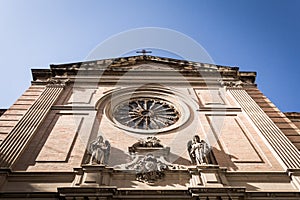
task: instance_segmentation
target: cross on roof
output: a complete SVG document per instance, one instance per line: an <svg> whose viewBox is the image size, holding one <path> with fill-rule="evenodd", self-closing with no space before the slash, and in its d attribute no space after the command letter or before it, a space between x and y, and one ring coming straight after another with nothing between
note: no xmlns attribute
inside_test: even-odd
<svg viewBox="0 0 300 200"><path fill-rule="evenodd" d="M146 55L148 53L152 53L152 51L149 51L148 49L148 51L144 49L140 50L142 51L137 51L135 52L141 54Z"/></svg>

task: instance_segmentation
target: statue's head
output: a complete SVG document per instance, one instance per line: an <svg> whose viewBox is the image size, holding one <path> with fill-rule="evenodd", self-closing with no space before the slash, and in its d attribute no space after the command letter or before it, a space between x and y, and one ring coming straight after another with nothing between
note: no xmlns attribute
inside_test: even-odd
<svg viewBox="0 0 300 200"><path fill-rule="evenodd" d="M101 136L98 136L97 141L99 142L103 142L103 136L99 135Z"/></svg>
<svg viewBox="0 0 300 200"><path fill-rule="evenodd" d="M193 138L193 141L197 143L200 143L200 137L197 135L196 134Z"/></svg>

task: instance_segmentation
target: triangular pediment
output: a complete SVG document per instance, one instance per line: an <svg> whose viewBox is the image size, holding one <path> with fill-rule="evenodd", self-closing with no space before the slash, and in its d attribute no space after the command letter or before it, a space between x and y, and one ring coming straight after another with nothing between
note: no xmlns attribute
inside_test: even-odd
<svg viewBox="0 0 300 200"><path fill-rule="evenodd" d="M51 70L60 69L73 69L82 70L113 69L117 71L120 70L129 70L133 69L142 70L157 70L162 71L160 70L174 69L180 71L206 70L217 70L221 69L232 70L238 70L238 67L231 67L205 63L174 59L172 58L159 57L157 56L142 55L140 56L122 57L116 58L99 60L91 61L87 61L75 63L61 64L57 64L51 65Z"/></svg>
<svg viewBox="0 0 300 200"><path fill-rule="evenodd" d="M129 69L144 70L148 71L155 70L163 71L173 69L171 70L185 71L205 69L208 70L218 70L218 65L196 62L194 62L185 60L181 60L170 58L161 57L155 56L148 56L143 55L145 56L136 56L113 59L111 64L110 67L112 68Z"/></svg>
<svg viewBox="0 0 300 200"><path fill-rule="evenodd" d="M54 77L68 77L72 76L77 75L79 71L84 73L79 74L87 76L92 76L99 73L114 76L119 74L120 75L125 72L131 71L142 72L145 76L148 72L159 73L167 73L172 71L176 71L182 74L190 76L199 76L199 74L203 75L203 73L216 74L216 71L219 77L224 77L234 79L245 79L240 76L247 77L245 78L251 82L254 82L256 74L252 72L239 72L239 67L232 67L191 61L147 55L138 55L140 56L123 57L90 61L62 64L54 64L50 65L50 70L33 69L32 72L34 80L43 80L48 79Z"/></svg>

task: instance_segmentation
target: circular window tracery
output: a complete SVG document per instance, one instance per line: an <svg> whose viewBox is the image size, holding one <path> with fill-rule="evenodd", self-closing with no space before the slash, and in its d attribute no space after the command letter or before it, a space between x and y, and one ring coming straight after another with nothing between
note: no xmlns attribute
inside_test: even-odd
<svg viewBox="0 0 300 200"><path fill-rule="evenodd" d="M114 119L121 124L135 129L150 130L162 129L172 125L178 121L179 117L179 113L172 104L167 101L161 99L155 98L137 98L121 103L114 109L113 114Z"/></svg>
<svg viewBox="0 0 300 200"><path fill-rule="evenodd" d="M157 87L147 87L139 89L129 87L116 90L106 95L107 98L102 98L104 106L103 113L105 117L112 125L129 133L140 134L154 134L172 131L182 126L190 119L191 115L190 108L187 103L186 96L176 90L172 91L168 89Z"/></svg>

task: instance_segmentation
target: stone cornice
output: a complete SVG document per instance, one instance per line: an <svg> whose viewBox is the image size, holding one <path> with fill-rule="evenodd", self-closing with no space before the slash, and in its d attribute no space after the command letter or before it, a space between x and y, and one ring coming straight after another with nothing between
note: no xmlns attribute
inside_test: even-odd
<svg viewBox="0 0 300 200"><path fill-rule="evenodd" d="M290 120L294 121L292 120L299 121L300 121L300 112L286 112L284 113Z"/></svg>
<svg viewBox="0 0 300 200"><path fill-rule="evenodd" d="M112 59L108 59L62 64L54 64L50 65L50 69L32 69L32 74L34 83L45 82L45 81L53 78L58 79L64 79L68 78L73 79L78 75L91 78L97 76L112 76L116 77L121 76L125 73L134 69L134 73L143 76L143 75L160 76L172 76L169 72L178 72L185 77L199 77L207 79L218 78L222 77L222 81L234 83L240 81L245 84L252 84L255 82L256 74L255 72L240 72L238 67L233 67L211 64L166 58L146 55L147 56L140 56L124 57ZM135 68L137 65L141 65L146 64L151 67L143 69ZM156 64L160 66L165 66L167 67L152 68L151 66L156 66Z"/></svg>

